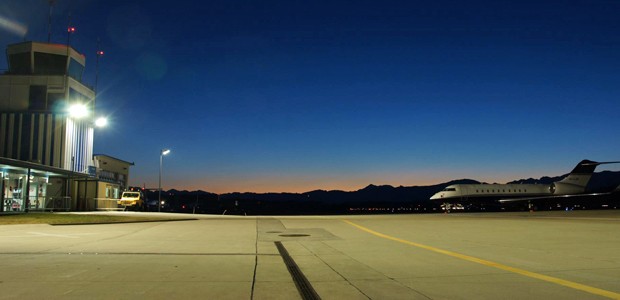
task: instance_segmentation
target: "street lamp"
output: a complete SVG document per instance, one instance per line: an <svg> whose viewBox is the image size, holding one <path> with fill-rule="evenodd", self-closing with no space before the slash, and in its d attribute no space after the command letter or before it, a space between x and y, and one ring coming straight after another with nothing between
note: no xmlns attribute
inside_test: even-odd
<svg viewBox="0 0 620 300"><path fill-rule="evenodd" d="M160 160L159 179L159 191L158 208L158 212L161 212L161 184L162 170L163 156L168 154L170 153L170 149L162 149L160 152Z"/></svg>

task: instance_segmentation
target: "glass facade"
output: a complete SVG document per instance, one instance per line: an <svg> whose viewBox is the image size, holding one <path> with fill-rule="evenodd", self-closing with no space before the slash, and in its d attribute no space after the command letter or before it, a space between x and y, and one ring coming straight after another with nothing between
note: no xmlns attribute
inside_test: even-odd
<svg viewBox="0 0 620 300"><path fill-rule="evenodd" d="M14 211L16 212L24 210L24 192L26 189L26 182L24 179L25 175L21 172L11 172L4 171L2 174L3 206L3 211Z"/></svg>
<svg viewBox="0 0 620 300"><path fill-rule="evenodd" d="M76 59L71 58L70 60L68 72L69 76L81 82L82 80L82 75L85 67L75 60Z"/></svg>
<svg viewBox="0 0 620 300"><path fill-rule="evenodd" d="M83 73L85 66L73 57L71 56L68 48L66 54L59 54L35 51L31 52L16 53L8 55L9 67L9 74L30 75L68 75L78 81L82 82ZM34 64L32 63L31 58L34 58Z"/></svg>
<svg viewBox="0 0 620 300"><path fill-rule="evenodd" d="M65 196L66 188L65 186L67 177L62 175L39 170L13 167L1 166L0 173L1 180L0 187L0 199L2 199L2 205L0 212L18 212L44 210L69 210L71 206L70 198Z"/></svg>
<svg viewBox="0 0 620 300"><path fill-rule="evenodd" d="M29 52L24 53L18 53L9 55L9 74L29 74L32 72L31 67L31 57Z"/></svg>
<svg viewBox="0 0 620 300"><path fill-rule="evenodd" d="M34 74L39 75L63 75L66 73L67 61L67 56L65 55L52 54L50 53L34 52Z"/></svg>

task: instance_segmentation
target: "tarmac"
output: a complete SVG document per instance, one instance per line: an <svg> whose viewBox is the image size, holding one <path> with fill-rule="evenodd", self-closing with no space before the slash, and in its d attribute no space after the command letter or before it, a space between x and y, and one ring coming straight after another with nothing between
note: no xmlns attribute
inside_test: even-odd
<svg viewBox="0 0 620 300"><path fill-rule="evenodd" d="M620 210L596 211L497 213L317 216L232 216L167 214L164 215L196 220L93 225L0 225L0 299L377 299L620 299ZM98 212L104 214L148 215L134 212Z"/></svg>

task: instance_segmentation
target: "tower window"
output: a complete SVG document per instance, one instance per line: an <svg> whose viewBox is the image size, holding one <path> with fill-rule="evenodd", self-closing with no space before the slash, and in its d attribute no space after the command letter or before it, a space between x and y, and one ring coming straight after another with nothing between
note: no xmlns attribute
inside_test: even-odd
<svg viewBox="0 0 620 300"><path fill-rule="evenodd" d="M36 85L32 85L31 87L30 85L29 105L29 109L32 110L45 110L46 108L46 93L47 91L46 86Z"/></svg>
<svg viewBox="0 0 620 300"><path fill-rule="evenodd" d="M66 71L67 56L54 54L35 52L34 55L35 62L34 67L34 73L41 75L65 75Z"/></svg>

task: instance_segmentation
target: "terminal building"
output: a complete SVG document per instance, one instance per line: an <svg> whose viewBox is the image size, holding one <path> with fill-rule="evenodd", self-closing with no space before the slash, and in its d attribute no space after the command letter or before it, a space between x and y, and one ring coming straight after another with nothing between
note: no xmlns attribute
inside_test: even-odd
<svg viewBox="0 0 620 300"><path fill-rule="evenodd" d="M93 144L96 128L94 119L96 94L94 88L84 83L85 56L68 45L32 42L24 42L7 46L6 53L8 68L0 77L0 212L40 210L91 210L110 206L128 184L129 167L134 164L105 155L93 155Z"/></svg>

